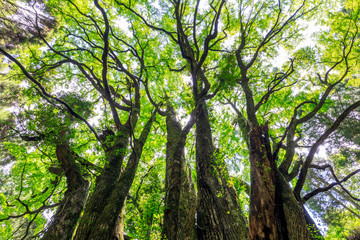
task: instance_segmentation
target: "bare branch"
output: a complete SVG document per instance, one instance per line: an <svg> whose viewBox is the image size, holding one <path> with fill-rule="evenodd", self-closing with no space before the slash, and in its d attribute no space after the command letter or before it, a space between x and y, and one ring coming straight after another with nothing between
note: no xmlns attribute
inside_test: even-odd
<svg viewBox="0 0 360 240"><path fill-rule="evenodd" d="M109 45L109 37L110 27L108 19L105 10L99 5L98 0L94 0L94 5L99 9L102 14L105 24L105 30L103 34L104 48L102 56L103 67L102 70L102 78L105 91L106 97L109 102L115 124L118 130L120 130L121 126L121 124L115 105L110 92L107 78L108 66Z"/></svg>
<svg viewBox="0 0 360 240"><path fill-rule="evenodd" d="M337 185L341 185L341 183L345 182L349 179L356 174L360 172L360 169L359 169L352 172L345 177L340 181L337 178L334 174L332 175L336 177L336 182L329 184L328 186L316 189L311 192L306 194L302 199L303 204L304 203L313 197L320 193L325 192ZM350 196L355 200L360 201L360 199L358 198L354 198L351 194ZM329 167L332 169L333 168L329 165L327 166L324 168ZM324 167L323 165L321 168L317 168L319 169L323 169ZM313 165L310 167L314 167Z"/></svg>
<svg viewBox="0 0 360 240"><path fill-rule="evenodd" d="M360 101L357 101L346 109L343 112L336 120L332 125L331 127L326 130L314 144L310 150L308 155L302 168L296 185L294 191L295 196L300 200L300 193L305 182L308 170L317 150L318 150L319 146L327 139L330 134L334 132L350 113L358 107L360 106Z"/></svg>

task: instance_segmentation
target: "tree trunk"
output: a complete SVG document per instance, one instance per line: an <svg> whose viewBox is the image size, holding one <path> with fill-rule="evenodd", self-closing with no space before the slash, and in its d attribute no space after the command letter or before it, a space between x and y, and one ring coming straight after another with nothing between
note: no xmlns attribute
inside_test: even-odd
<svg viewBox="0 0 360 240"><path fill-rule="evenodd" d="M302 240L311 239L307 226L302 206L297 201L290 187L278 169L272 155L269 138L267 125L253 127L250 133L250 152L251 174L250 218L249 229L250 239L279 239Z"/></svg>
<svg viewBox="0 0 360 240"><path fill-rule="evenodd" d="M89 182L82 177L80 170L80 166L75 162L75 158L71 153L68 142L64 139L64 135L59 137L61 142L56 145L56 155L61 167L65 174L67 182L67 190L64 195L63 203L58 208L49 227L47 229L42 239L45 240L66 240L71 239L76 225L85 204L89 190Z"/></svg>
<svg viewBox="0 0 360 240"><path fill-rule="evenodd" d="M115 227L113 229L112 235L110 239L113 240L124 240L125 236L124 235L124 230L125 212L125 207L126 203L125 201L118 217L116 221Z"/></svg>
<svg viewBox="0 0 360 240"><path fill-rule="evenodd" d="M182 136L182 131L180 123L176 120L176 116L173 108L170 102L168 102L167 114L166 118L167 132L166 167L165 192L166 192L165 200L164 221L162 232L162 237L168 240L189 240L195 238L195 221L196 199L195 190L191 175L191 171L187 171L187 166L184 151L186 136Z"/></svg>
<svg viewBox="0 0 360 240"><path fill-rule="evenodd" d="M107 201L114 189L119 177L121 171L122 163L126 153L126 149L128 145L128 141L129 135L124 133L123 135L114 140L115 142L112 147L108 149L106 153L108 162L109 162L104 171L101 175L97 177L95 187L93 192L85 207L84 213L80 221L75 235L73 240L81 240L88 239L92 229L93 229L96 222L102 213L106 205Z"/></svg>
<svg viewBox="0 0 360 240"><path fill-rule="evenodd" d="M276 203L279 209L283 208L283 216L277 216L278 219L281 218L282 220L276 220L283 223L282 227L287 229L279 232L283 235L287 234L289 238L284 237L281 239L299 240L303 240L312 239L309 232L303 207L296 199L294 194L288 183L277 168L276 171L276 188L278 199Z"/></svg>
<svg viewBox="0 0 360 240"><path fill-rule="evenodd" d="M118 218L124 216L120 214L125 204L126 199L135 176L139 162L142 152L143 147L150 132L153 123L155 119L156 113L154 112L143 129L139 139L134 140L134 145L130 156L125 169L122 173L114 188L106 202L105 207L104 205L103 210L97 219L95 219L95 223L90 230L89 236L84 239L95 240L103 239L106 240L110 239L113 235L114 228L118 227L120 229L124 229L116 224L122 224L123 220Z"/></svg>
<svg viewBox="0 0 360 240"><path fill-rule="evenodd" d="M245 220L242 216L241 211L235 189L231 183L226 164L222 159L217 159L215 150L213 145L210 125L205 104L199 105L196 122L196 153L197 175L198 198L197 215L198 235L199 239L213 240L217 239L232 240L247 239L247 233Z"/></svg>
<svg viewBox="0 0 360 240"><path fill-rule="evenodd" d="M254 127L250 132L250 155L251 177L251 185L249 225L249 235L250 239L265 239L274 240L278 239L277 224L275 214L276 199L275 194L275 164L272 158L270 149L270 144L267 137L267 126L261 126L259 127Z"/></svg>

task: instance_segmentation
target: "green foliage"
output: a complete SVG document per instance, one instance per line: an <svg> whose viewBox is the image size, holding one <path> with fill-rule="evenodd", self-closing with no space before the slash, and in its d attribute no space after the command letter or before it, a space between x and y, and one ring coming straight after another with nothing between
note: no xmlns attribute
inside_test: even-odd
<svg viewBox="0 0 360 240"><path fill-rule="evenodd" d="M316 112L310 119L295 126L294 139L297 150L290 165L293 170L296 157L306 154L304 148L313 144L344 110L358 98L359 77L359 2L354 0L334 1L304 1L228 1L220 15L218 35L210 41L209 50L204 46L214 30L213 19L217 14L209 2L202 2L195 17L196 1L185 1L181 10L181 23L190 48L181 50L178 43L180 36L174 33L180 30L174 13L175 7L167 1L101 1L110 23L109 47L110 51L104 68L103 59L105 22L101 14L90 1L70 1L46 0L45 4L57 23L41 40L18 46L10 51L39 85L26 78L20 68L1 55L0 75L0 127L4 150L3 165L10 163L11 171L0 178L1 184L0 235L9 238L15 231L18 239L24 235L24 226L18 232L15 228L33 221L30 236L40 233L48 221L42 211L34 212L44 205L59 203L67 188L65 176L51 173L50 166L61 166L56 157L55 145L64 140L68 141L70 149L80 157L76 161L81 165L81 173L92 182L91 195L98 175L109 165L107 147L116 147L118 140L129 136L116 125L116 113L121 124L130 124L131 143L110 153L125 155L124 167L154 108L149 98L156 103L163 102L167 97L174 107L180 122L184 126L195 106L194 84L201 89L205 87L204 80L195 79L190 59L183 57L184 53L192 54L197 61L205 56L201 70L210 85L209 94L217 93L215 97L206 99L216 151L213 164L213 174L236 188L242 210L248 215L250 202L245 183L250 183L249 142L249 120L252 110L259 124L268 124L274 152L278 143L284 140L276 160L278 166L285 159L288 140L289 124L294 120L302 119ZM145 145L126 204L125 233L134 239L160 239L165 191L166 126L164 117L158 116ZM335 149L329 150L328 160L336 169L335 173L344 176L359 165L359 111L355 110L327 143ZM354 215L347 212L333 199L318 196L314 202L309 201L308 206L319 214L328 228L327 239L346 238L359 224ZM196 186L195 143L194 130L190 130L185 147L185 152ZM320 186L321 179L327 181L331 180L328 174L310 176L302 193L309 192ZM311 43L306 42L307 28L311 21L316 21ZM358 193L355 177L345 185L353 192ZM348 206L350 200L337 192L333 196ZM323 97L329 86L339 81L323 102ZM23 220L4 218L26 213ZM21 141L27 137L39 137L38 141ZM13 22L7 31L17 31ZM140 107L134 106L138 92ZM295 186L299 179L293 178L290 185ZM136 112L139 120L131 126ZM67 133L63 140L60 136L63 131ZM222 190L218 190L218 196L223 197ZM16 109L12 115L9 106ZM102 75L106 69L106 81ZM102 135L106 130L112 134ZM0 10L0 18L5 14ZM98 140L93 132L98 132ZM0 35L4 30L1 24ZM81 164L80 158L87 161ZM1 38L0 46L5 44Z"/></svg>

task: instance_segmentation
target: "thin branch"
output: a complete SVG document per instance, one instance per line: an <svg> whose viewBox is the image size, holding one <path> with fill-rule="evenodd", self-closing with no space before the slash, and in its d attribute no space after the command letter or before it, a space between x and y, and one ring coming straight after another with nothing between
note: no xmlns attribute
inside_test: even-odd
<svg viewBox="0 0 360 240"><path fill-rule="evenodd" d="M143 17L129 6L126 6L125 4L118 2L120 1L115 0L115 1L119 6L123 6L124 7L141 19L147 26L155 30L160 31L166 34L176 43L178 43L178 42L174 36L174 32L171 32L159 27L157 27L147 22L144 17Z"/></svg>
<svg viewBox="0 0 360 240"><path fill-rule="evenodd" d="M96 139L100 141L97 133L94 128L90 125L90 123L81 116L76 113L67 103L56 97L46 92L45 88L33 77L30 74L18 60L8 53L1 48L0 47L0 52L16 64L22 71L25 76L37 86L46 97L53 99L59 103L65 106L69 113L86 124L93 133L95 135Z"/></svg>
<svg viewBox="0 0 360 240"><path fill-rule="evenodd" d="M52 204L47 206L43 206L37 209L32 211L28 211L24 213L17 215L11 215L6 218L0 219L0 222L5 221L11 219L21 218L26 215L31 214L29 215L37 213L44 210L56 207L62 204L60 201L60 203Z"/></svg>

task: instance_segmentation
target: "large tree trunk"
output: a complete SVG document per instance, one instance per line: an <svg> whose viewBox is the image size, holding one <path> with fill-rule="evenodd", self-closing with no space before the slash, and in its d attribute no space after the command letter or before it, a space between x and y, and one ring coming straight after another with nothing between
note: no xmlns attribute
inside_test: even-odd
<svg viewBox="0 0 360 240"><path fill-rule="evenodd" d="M85 204L89 190L89 182L82 177L80 170L80 166L76 162L74 157L71 153L68 141L64 138L64 133L60 133L60 142L56 146L56 156L66 177L67 183L67 190L64 195L63 203L58 208L51 223L47 229L42 239L45 240L66 240L71 239L76 225Z"/></svg>
<svg viewBox="0 0 360 240"><path fill-rule="evenodd" d="M124 229L125 211L125 203L126 203L125 201L118 217L116 221L115 227L113 229L112 235L110 239L113 240L124 240L125 238L124 233Z"/></svg>
<svg viewBox="0 0 360 240"><path fill-rule="evenodd" d="M274 240L278 239L277 223L275 213L276 200L275 191L275 169L276 167L271 155L270 147L270 143L268 142L266 126L254 127L250 132L250 155L251 177L251 185L249 225L249 235L250 239L265 239Z"/></svg>
<svg viewBox="0 0 360 240"><path fill-rule="evenodd" d="M304 212L303 205L299 204L294 195L293 192L288 183L278 170L276 168L276 188L278 199L276 202L278 209L282 208L283 216L277 216L278 220L276 221L284 223L282 225L283 229L286 227L286 230L282 230L279 232L283 235L285 235L282 239L299 240L303 240L312 239L309 232L306 219ZM289 238L286 238L286 233ZM280 217L283 220L279 220Z"/></svg>
<svg viewBox="0 0 360 240"><path fill-rule="evenodd" d="M156 110L152 115L143 129L141 134L139 138L134 141L134 145L125 169L122 173L114 188L106 202L105 207L104 205L103 210L97 219L95 219L95 223L90 230L90 233L88 237L83 239L96 240L102 239L106 240L110 239L113 235L114 228L119 227L119 229L123 229L120 225L120 227L116 224L122 224L123 220L118 218L124 216L120 214L123 209L126 199L135 176L144 145L149 134L156 115Z"/></svg>
<svg viewBox="0 0 360 240"><path fill-rule="evenodd" d="M266 125L253 127L250 133L250 152L251 174L250 218L249 229L250 239L279 239L302 240L311 239L307 226L302 206L297 201L290 187L278 169L272 155L268 133L268 127Z"/></svg>
<svg viewBox="0 0 360 240"><path fill-rule="evenodd" d="M197 215L198 235L199 239L214 240L222 239L227 240L232 240L247 239L247 232L245 220L242 216L241 211L235 189L231 183L226 164L222 159L217 159L215 150L213 145L210 125L205 104L199 105L196 122L196 153L197 175L198 199Z"/></svg>
<svg viewBox="0 0 360 240"><path fill-rule="evenodd" d="M116 138L114 144L106 152L106 159L108 160L108 164L105 168L104 172L96 178L96 184L93 192L85 207L84 213L80 220L76 233L73 240L81 240L88 239L92 229L93 229L96 222L102 213L106 205L107 201L114 189L119 177L121 170L123 160L125 156L129 138L128 131L124 131L123 135Z"/></svg>
<svg viewBox="0 0 360 240"><path fill-rule="evenodd" d="M170 240L184 240L195 239L195 221L196 199L195 190L190 171L188 171L184 151L186 136L182 135L182 131L180 123L176 120L176 116L173 108L170 102L168 102L166 121L167 129L166 169L165 190L166 193L165 200L164 221L162 233L164 238Z"/></svg>

